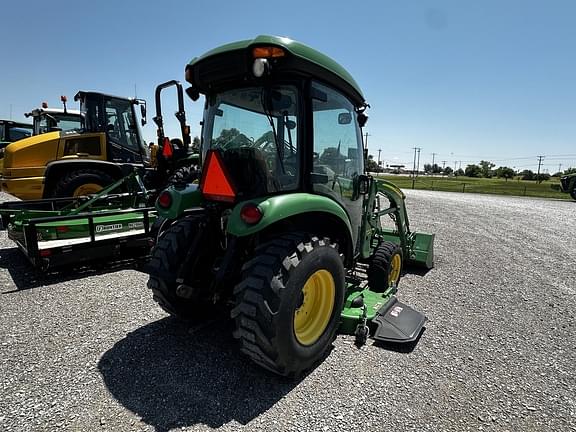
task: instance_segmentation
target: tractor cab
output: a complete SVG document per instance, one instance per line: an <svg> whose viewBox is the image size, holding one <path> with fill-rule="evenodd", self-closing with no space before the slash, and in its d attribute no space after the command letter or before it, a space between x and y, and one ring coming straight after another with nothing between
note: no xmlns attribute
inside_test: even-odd
<svg viewBox="0 0 576 432"><path fill-rule="evenodd" d="M193 101L205 96L200 162L201 172L199 182L169 187L158 196L156 208L164 221L147 270L153 297L167 313L192 321L211 314L216 306L228 307L242 351L258 364L280 375L295 376L313 367L327 351L337 330L356 335L358 343L365 343L369 335L381 342L405 343L417 341L427 317L397 300L395 294L405 264L418 264L430 269L433 265L433 235L411 232L401 190L391 184L378 182L364 172L365 152L361 128L365 125L367 104L357 83L345 69L324 54L288 38L261 36L254 39L224 45L190 61L184 73L191 86L185 91ZM394 228L383 228L381 218L390 216Z"/></svg>

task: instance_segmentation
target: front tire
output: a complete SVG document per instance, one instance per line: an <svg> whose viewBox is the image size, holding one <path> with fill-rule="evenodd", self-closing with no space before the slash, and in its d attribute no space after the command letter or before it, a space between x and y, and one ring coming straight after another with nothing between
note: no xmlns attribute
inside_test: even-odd
<svg viewBox="0 0 576 432"><path fill-rule="evenodd" d="M102 171L93 169L84 169L67 173L64 177L60 179L56 185L52 194L53 197L75 197L94 194L99 192L104 188L108 186L114 182L114 179L108 174Z"/></svg>
<svg viewBox="0 0 576 432"><path fill-rule="evenodd" d="M288 234L277 238L257 248L254 258L244 265L242 280L234 289L235 306L232 312L236 328L234 335L240 342L242 351L258 364L275 373L287 376L296 376L311 368L324 357L336 335L344 300L345 284L345 269L336 245L326 238L322 239L301 234Z"/></svg>
<svg viewBox="0 0 576 432"><path fill-rule="evenodd" d="M570 192L570 197L571 195L572 199L576 200L576 185L575 185Z"/></svg>
<svg viewBox="0 0 576 432"><path fill-rule="evenodd" d="M393 283L396 287L400 281L403 264L403 256L401 247L393 242L388 241L384 241L379 244L370 260L367 273L368 281L368 285L373 292L385 292Z"/></svg>

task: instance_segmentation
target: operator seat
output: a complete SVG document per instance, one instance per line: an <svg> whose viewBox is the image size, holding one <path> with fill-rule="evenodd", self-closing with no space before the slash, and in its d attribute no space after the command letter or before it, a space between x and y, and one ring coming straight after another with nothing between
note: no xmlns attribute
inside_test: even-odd
<svg viewBox="0 0 576 432"><path fill-rule="evenodd" d="M239 196L246 198L261 196L265 195L276 190L274 185L273 178L270 174L266 160L262 151L252 147L241 147L226 150L222 154L225 166L231 177L232 182Z"/></svg>

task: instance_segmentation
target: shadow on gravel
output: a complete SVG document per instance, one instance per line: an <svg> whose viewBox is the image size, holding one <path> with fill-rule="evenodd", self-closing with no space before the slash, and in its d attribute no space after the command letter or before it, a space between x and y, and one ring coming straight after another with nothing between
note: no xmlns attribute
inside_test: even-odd
<svg viewBox="0 0 576 432"><path fill-rule="evenodd" d="M423 327L418 336L413 342L407 343L395 343L376 341L373 342L372 346L383 349L400 353L407 354L413 352L426 330L426 327Z"/></svg>
<svg viewBox="0 0 576 432"><path fill-rule="evenodd" d="M271 407L297 385L299 381L289 381L273 375L254 365L239 352L232 337L231 322L221 321L205 327L188 327L171 318L166 318L140 328L120 340L102 356L98 366L108 390L122 405L141 417L143 421L161 431L201 424L216 428L234 420L244 425Z"/></svg>
<svg viewBox="0 0 576 432"><path fill-rule="evenodd" d="M2 294L8 294L23 290L26 290L51 285L71 280L75 280L91 276L110 273L126 269L133 269L137 267L138 261L133 259L114 261L103 261L71 267L64 267L50 271L43 272L33 267L21 251L17 248L11 248L9 249L0 249L0 268L7 269L13 281L16 286L16 290L2 292Z"/></svg>

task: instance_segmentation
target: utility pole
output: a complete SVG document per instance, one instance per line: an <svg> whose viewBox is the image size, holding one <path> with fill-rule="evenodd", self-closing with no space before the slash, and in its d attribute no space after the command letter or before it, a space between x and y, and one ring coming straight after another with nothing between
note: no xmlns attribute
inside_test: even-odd
<svg viewBox="0 0 576 432"><path fill-rule="evenodd" d="M457 161L454 161L454 171L456 171Z"/></svg>
<svg viewBox="0 0 576 432"><path fill-rule="evenodd" d="M537 156L538 158L538 165L537 182L540 183L541 183L540 174L540 170L542 162L545 156Z"/></svg>
<svg viewBox="0 0 576 432"><path fill-rule="evenodd" d="M420 155L421 148L419 148L417 149L418 155L417 163L416 176L418 176L419 169L419 165Z"/></svg>
<svg viewBox="0 0 576 432"><path fill-rule="evenodd" d="M433 158L432 161L432 169L433 169L435 162L435 155L439 154L437 153L432 153Z"/></svg>
<svg viewBox="0 0 576 432"><path fill-rule="evenodd" d="M415 179L416 161L416 155L417 151L420 151L420 148L414 147L414 158L413 162L412 179L412 189L414 189L415 185Z"/></svg>
<svg viewBox="0 0 576 432"><path fill-rule="evenodd" d="M562 163L560 163L558 168L558 172L561 173Z"/></svg>
<svg viewBox="0 0 576 432"><path fill-rule="evenodd" d="M378 149L378 166L380 166L380 159L381 149Z"/></svg>
<svg viewBox="0 0 576 432"><path fill-rule="evenodd" d="M443 171L445 167L445 165L447 161L444 160L442 161L443 165Z"/></svg>
<svg viewBox="0 0 576 432"><path fill-rule="evenodd" d="M366 132L365 135L365 140L364 144L366 149L368 149L368 137L371 136L371 135Z"/></svg>

